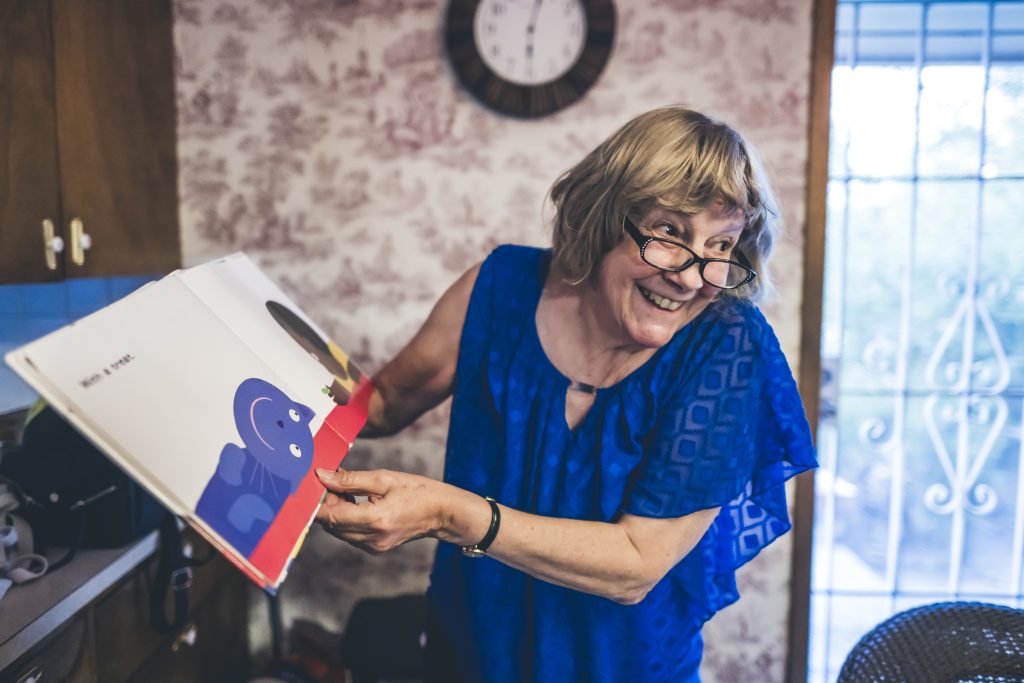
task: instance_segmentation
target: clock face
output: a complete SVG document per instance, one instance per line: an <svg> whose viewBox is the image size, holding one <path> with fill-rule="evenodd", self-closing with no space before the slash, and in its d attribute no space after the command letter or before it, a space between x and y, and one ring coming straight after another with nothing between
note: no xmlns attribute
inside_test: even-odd
<svg viewBox="0 0 1024 683"><path fill-rule="evenodd" d="M612 51L616 22L615 10L611 0L450 0L445 24L445 47L455 74L465 88L484 104L498 112L523 117L543 116L564 108L577 101L597 81Z"/></svg>
<svg viewBox="0 0 1024 683"><path fill-rule="evenodd" d="M474 38L478 52L486 65L496 74L510 83L529 86L553 81L566 74L579 59L585 45L586 31L586 18L581 0L481 0L476 9L474 23Z"/></svg>

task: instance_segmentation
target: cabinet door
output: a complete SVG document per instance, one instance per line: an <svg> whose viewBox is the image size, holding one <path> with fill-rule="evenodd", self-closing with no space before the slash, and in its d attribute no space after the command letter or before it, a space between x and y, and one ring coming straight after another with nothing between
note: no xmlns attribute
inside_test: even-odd
<svg viewBox="0 0 1024 683"><path fill-rule="evenodd" d="M180 266L171 0L53 0L55 71L60 178L65 232L73 218L80 218L92 242L83 265L75 265L67 253L66 277L164 273Z"/></svg>
<svg viewBox="0 0 1024 683"><path fill-rule="evenodd" d="M189 623L161 647L125 683L136 683L240 683L249 680L247 621L248 616L246 579L236 573L220 583L209 598L195 609Z"/></svg>
<svg viewBox="0 0 1024 683"><path fill-rule="evenodd" d="M54 258L55 270L47 269L42 220L49 219L59 234L61 225L57 142L55 124L55 97L52 54L53 50L50 3L38 0L0 0L0 283L53 280L62 277L61 258Z"/></svg>
<svg viewBox="0 0 1024 683"><path fill-rule="evenodd" d="M41 683L47 683L54 681L65 683L88 683L97 681L95 662L94 642L90 618L86 613L77 617L28 657L23 658L0 672L0 683L24 683L31 680L37 680Z"/></svg>
<svg viewBox="0 0 1024 683"><path fill-rule="evenodd" d="M125 580L113 591L97 603L94 609L96 628L98 677L100 681L123 681L145 661L157 649L170 646L174 638L153 628L150 619L150 592L154 583L158 558L154 556L142 567ZM188 591L190 610L203 603L219 584L236 577L244 583L245 579L219 554L215 554L209 562L194 569L192 584ZM203 557L214 551L192 531L185 531L182 540L194 547L198 557ZM245 624L245 608L239 606L235 616L239 624ZM164 612L169 617L172 613L173 604L168 593ZM181 657L188 659L184 651Z"/></svg>

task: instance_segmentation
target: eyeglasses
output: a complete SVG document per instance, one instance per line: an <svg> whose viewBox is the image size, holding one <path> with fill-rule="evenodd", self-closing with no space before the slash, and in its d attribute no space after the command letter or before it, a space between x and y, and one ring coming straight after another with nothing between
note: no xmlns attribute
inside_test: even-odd
<svg viewBox="0 0 1024 683"><path fill-rule="evenodd" d="M756 277L756 272L747 266L733 260L700 257L688 247L677 242L644 234L627 216L624 220L625 230L640 248L640 255L644 262L660 270L672 272L681 272L695 264L699 264L699 273L705 283L720 289L735 289L751 281Z"/></svg>

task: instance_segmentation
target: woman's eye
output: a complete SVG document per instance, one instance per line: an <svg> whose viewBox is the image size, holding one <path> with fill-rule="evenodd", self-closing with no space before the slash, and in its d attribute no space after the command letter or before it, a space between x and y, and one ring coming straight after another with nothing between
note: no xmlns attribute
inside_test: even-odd
<svg viewBox="0 0 1024 683"><path fill-rule="evenodd" d="M729 241L724 241L717 243L716 248L719 252L726 253L730 251L732 247L732 243Z"/></svg>
<svg viewBox="0 0 1024 683"><path fill-rule="evenodd" d="M672 237L678 234L674 226L670 224L659 224L654 227L654 232L661 236Z"/></svg>

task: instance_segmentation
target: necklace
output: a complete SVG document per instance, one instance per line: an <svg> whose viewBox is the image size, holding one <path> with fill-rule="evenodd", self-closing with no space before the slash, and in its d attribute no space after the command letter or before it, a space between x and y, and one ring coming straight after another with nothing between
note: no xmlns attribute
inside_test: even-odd
<svg viewBox="0 0 1024 683"><path fill-rule="evenodd" d="M572 390L596 396L598 388L593 385L578 381L570 378L569 390Z"/></svg>

